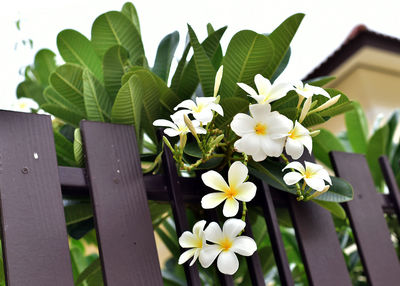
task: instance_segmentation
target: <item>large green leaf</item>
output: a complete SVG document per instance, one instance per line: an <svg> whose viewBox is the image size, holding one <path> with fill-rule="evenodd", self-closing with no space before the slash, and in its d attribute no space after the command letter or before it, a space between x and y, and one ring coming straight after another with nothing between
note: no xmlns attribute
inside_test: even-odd
<svg viewBox="0 0 400 286"><path fill-rule="evenodd" d="M46 100L47 103L53 104L63 108L77 114L80 114L82 118L86 118L86 114L79 111L81 110L77 110L76 106L66 98L62 95L57 92L52 86L49 86L44 90L43 95Z"/></svg>
<svg viewBox="0 0 400 286"><path fill-rule="evenodd" d="M366 154L368 141L368 123L364 112L361 106L357 101L352 103L354 110L350 111L345 114L345 119L348 138L354 152L357 153Z"/></svg>
<svg viewBox="0 0 400 286"><path fill-rule="evenodd" d="M190 98L195 91L198 85L199 80L196 68L195 59L194 54L191 59L186 66L182 72L181 78L179 80L173 81L171 87L175 92L182 100ZM228 27L223 27L218 30L210 35L203 41L201 45L206 53L207 57L211 60L218 51L219 44L222 37L227 28Z"/></svg>
<svg viewBox="0 0 400 286"><path fill-rule="evenodd" d="M83 92L83 82L82 77L83 71L81 67L77 65L73 64L64 64L56 69L50 76L50 83L53 88L61 95L69 101L75 106L77 113L81 113L85 114L85 110Z"/></svg>
<svg viewBox="0 0 400 286"><path fill-rule="evenodd" d="M83 81L84 99L87 117L87 119L94 121L106 122L110 122L110 116L112 104L111 100L107 93L104 86L99 82L89 70L85 70L83 73Z"/></svg>
<svg viewBox="0 0 400 286"><path fill-rule="evenodd" d="M337 217L337 218L344 219L346 218L346 214L343 208L339 203L324 201L318 200L314 200L314 202L328 210L333 215Z"/></svg>
<svg viewBox="0 0 400 286"><path fill-rule="evenodd" d="M86 220L93 217L93 211L92 206L90 202L77 202L79 203L71 202L73 203L64 204L64 210L65 214L66 224L69 225Z"/></svg>
<svg viewBox="0 0 400 286"><path fill-rule="evenodd" d="M77 166L82 167L84 166L84 158L83 151L82 140L80 130L79 128L76 128L74 132L74 139L73 144L74 156Z"/></svg>
<svg viewBox="0 0 400 286"><path fill-rule="evenodd" d="M43 87L38 84L37 82L29 80L25 80L18 85L17 90L17 98L30 98L36 101L39 105L42 104L46 103L46 99L43 96Z"/></svg>
<svg viewBox="0 0 400 286"><path fill-rule="evenodd" d="M193 47L194 55L194 60L198 77L200 81L202 88L204 96L209 97L213 97L214 88L214 84L215 76L216 72L209 57L207 55L204 49L200 44L198 40L196 35L190 25L188 25L191 46Z"/></svg>
<svg viewBox="0 0 400 286"><path fill-rule="evenodd" d="M128 2L126 2L123 6L121 11L123 15L125 15L133 24L137 30L139 34L141 33L140 29L140 25L138 15L135 7L132 3Z"/></svg>
<svg viewBox="0 0 400 286"><path fill-rule="evenodd" d="M222 48L221 45L219 45L216 50L214 55L212 56L211 61L215 69L218 70L222 62L223 56ZM207 25L207 30L208 36L216 32L210 22Z"/></svg>
<svg viewBox="0 0 400 286"><path fill-rule="evenodd" d="M373 178L376 186L380 187L383 181L382 175L378 161L379 157L386 154L386 149L389 131L387 124L377 130L372 136L369 141L367 147L366 158Z"/></svg>
<svg viewBox="0 0 400 286"><path fill-rule="evenodd" d="M315 200L332 202L339 203L349 201L353 199L353 189L351 185L345 180L341 178L331 176L332 184L328 191L320 195L313 200Z"/></svg>
<svg viewBox="0 0 400 286"><path fill-rule="evenodd" d="M179 91L178 90L179 84L181 81L181 77L185 67L186 63L186 59L190 49L190 44L191 43L187 44L183 52L182 56L179 61L176 69L171 81L171 89L175 92Z"/></svg>
<svg viewBox="0 0 400 286"><path fill-rule="evenodd" d="M387 156L390 156L394 153L395 149L394 151L395 148L398 144L393 141L395 133L400 121L400 111L399 109L394 111L388 120L386 124L388 127L389 132L388 133L388 140L387 144L386 151Z"/></svg>
<svg viewBox="0 0 400 286"><path fill-rule="evenodd" d="M301 22L305 15L300 13L292 16L288 18L281 24L268 36L271 40L275 48L274 53L272 57L268 58L267 68L262 72L263 76L270 78L275 74L281 63L284 59L287 52L289 50L290 44Z"/></svg>
<svg viewBox="0 0 400 286"><path fill-rule="evenodd" d="M245 96L245 92L237 84L238 82L254 86L253 80L255 75L264 71L265 67L269 65L274 55L274 47L272 42L268 37L249 30L244 30L235 34L232 38L229 44L223 61L224 71L219 94L224 98L230 97Z"/></svg>
<svg viewBox="0 0 400 286"><path fill-rule="evenodd" d="M48 84L48 78L51 72L52 73L56 68L56 63L55 59L56 55L51 50L47 49L41 49L36 53L34 61L34 65L35 75L39 78L37 78L43 87L46 87Z"/></svg>
<svg viewBox="0 0 400 286"><path fill-rule="evenodd" d="M88 286L99 286L103 285L102 274L101 267L101 263L99 258L98 258L92 262L79 276L75 283L78 286L83 285L82 282L83 284L86 280Z"/></svg>
<svg viewBox="0 0 400 286"><path fill-rule="evenodd" d="M170 34L169 34L162 39L158 47L154 65L152 69L153 72L166 82L168 82L169 74L172 61L173 57L174 57L175 51L179 42L179 33L176 31Z"/></svg>
<svg viewBox="0 0 400 286"><path fill-rule="evenodd" d="M156 142L155 128L152 124L155 120L161 118L161 104L160 100L166 92L170 91L163 81L151 72L147 70L137 70L130 78L127 83L124 84L117 95L112 111L112 121L116 123L134 124L138 135L141 127L145 131L154 142Z"/></svg>
<svg viewBox="0 0 400 286"><path fill-rule="evenodd" d="M271 77L270 81L273 82L277 79L286 68L289 62L291 54L291 49L289 48L286 53L284 57L280 63L280 64Z"/></svg>
<svg viewBox="0 0 400 286"><path fill-rule="evenodd" d="M68 29L60 32L57 37L57 46L60 53L65 62L78 64L84 68L88 69L96 76L98 80L103 81L103 77L102 66L101 60L96 53L91 42L83 35L75 30Z"/></svg>
<svg viewBox="0 0 400 286"><path fill-rule="evenodd" d="M337 78L333 76L321 76L323 77L314 78L305 82L311 85L321 87L325 85L335 79Z"/></svg>
<svg viewBox="0 0 400 286"><path fill-rule="evenodd" d="M113 103L118 92L121 87L121 79L125 72L128 65L127 60L128 62L128 53L124 47L118 45L110 48L105 54L103 59L104 81L105 87Z"/></svg>
<svg viewBox="0 0 400 286"><path fill-rule="evenodd" d="M116 11L112 11L101 15L94 21L92 28L92 41L95 49L100 58L102 59L107 50L111 47L117 45L123 46L129 53L129 59L132 64L143 63L144 57L144 50L140 34L131 21L121 13Z"/></svg>
<svg viewBox="0 0 400 286"><path fill-rule="evenodd" d="M76 166L75 160L73 156L73 144L66 138L57 131L54 131L54 135L55 145L57 156L58 164L64 166Z"/></svg>
<svg viewBox="0 0 400 286"><path fill-rule="evenodd" d="M59 106L55 104L48 103L40 106L43 110L49 113L65 122L70 124L75 127L78 127L81 120L85 119L85 117L80 114L77 113L72 110Z"/></svg>
<svg viewBox="0 0 400 286"><path fill-rule="evenodd" d="M332 167L329 156L329 151L345 151L344 147L340 141L334 134L329 131L324 129L320 129L320 134L313 138L313 153L315 157L325 165L332 169Z"/></svg>

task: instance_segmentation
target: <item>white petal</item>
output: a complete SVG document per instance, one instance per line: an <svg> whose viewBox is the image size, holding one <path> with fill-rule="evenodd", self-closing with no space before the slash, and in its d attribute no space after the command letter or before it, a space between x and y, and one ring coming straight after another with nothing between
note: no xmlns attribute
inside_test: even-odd
<svg viewBox="0 0 400 286"><path fill-rule="evenodd" d="M182 264L184 263L192 257L195 253L197 249L195 248L191 249L190 249L182 253L179 258L178 263L178 264Z"/></svg>
<svg viewBox="0 0 400 286"><path fill-rule="evenodd" d="M231 250L243 256L250 256L257 250L257 246L254 240L251 238L247 236L240 236L236 238L235 238L233 242Z"/></svg>
<svg viewBox="0 0 400 286"><path fill-rule="evenodd" d="M195 101L196 99L197 106L200 105L207 106L208 108L208 105L214 102L215 102L216 98L214 97L196 97Z"/></svg>
<svg viewBox="0 0 400 286"><path fill-rule="evenodd" d="M239 161L235 161L230 167L228 173L228 178L229 186L234 188L243 183L246 179L248 175L248 170L246 166L241 162Z"/></svg>
<svg viewBox="0 0 400 286"><path fill-rule="evenodd" d="M294 160L296 160L301 157L302 153L303 155L304 148L303 144L299 141L301 140L295 140L289 137L286 142L285 149L287 154L291 156Z"/></svg>
<svg viewBox="0 0 400 286"><path fill-rule="evenodd" d="M207 240L214 243L219 243L223 238L222 230L221 229L219 225L215 222L211 222L205 230L205 232L204 230L206 240Z"/></svg>
<svg viewBox="0 0 400 286"><path fill-rule="evenodd" d="M271 112L268 117L267 121L268 129L268 134L271 136L276 133L283 134L287 134L291 130L293 126L293 122L285 116L280 114L277 112Z"/></svg>
<svg viewBox="0 0 400 286"><path fill-rule="evenodd" d="M264 152L267 156L275 157L279 157L282 154L285 140L284 139L284 138L274 140L268 137L264 137L262 140L262 148Z"/></svg>
<svg viewBox="0 0 400 286"><path fill-rule="evenodd" d="M202 249L198 248L196 249L195 250L194 255L192 260L190 264L189 265L191 266L195 263L199 256L201 250Z"/></svg>
<svg viewBox="0 0 400 286"><path fill-rule="evenodd" d="M154 126L169 127L175 129L177 128L175 124L173 122L163 119L157 119L159 120L155 120L153 123Z"/></svg>
<svg viewBox="0 0 400 286"><path fill-rule="evenodd" d="M302 125L297 121L296 120L294 127L295 133L299 135L306 135L310 134L309 130Z"/></svg>
<svg viewBox="0 0 400 286"><path fill-rule="evenodd" d="M199 237L200 237L204 230L205 224L206 226L206 221L204 220L203 220L196 222L195 225L194 224L192 231L193 229L193 234Z"/></svg>
<svg viewBox="0 0 400 286"><path fill-rule="evenodd" d="M252 200L255 197L257 188L255 184L251 182L245 182L238 187L236 188L237 192L237 194L235 197L236 199L241 201L248 202Z"/></svg>
<svg viewBox="0 0 400 286"><path fill-rule="evenodd" d="M185 231L179 238L179 243L182 248L188 248L197 247L198 243L198 240L196 236L190 232L189 231Z"/></svg>
<svg viewBox="0 0 400 286"><path fill-rule="evenodd" d="M267 95L269 92L271 88L271 84L269 80L268 79L263 77L261 74L257 74L254 79L258 92L258 94L263 95Z"/></svg>
<svg viewBox="0 0 400 286"><path fill-rule="evenodd" d="M237 83L238 86L248 93L248 95L252 96L256 96L258 95L256 91L251 87L246 84L242 83Z"/></svg>
<svg viewBox="0 0 400 286"><path fill-rule="evenodd" d="M170 137L173 137L179 135L181 132L175 129L170 128L166 128L165 130L164 128L164 133Z"/></svg>
<svg viewBox="0 0 400 286"><path fill-rule="evenodd" d="M211 103L209 107L211 107L209 108L215 111L222 116L224 115L223 110L221 106L221 105L213 103L212 104Z"/></svg>
<svg viewBox="0 0 400 286"><path fill-rule="evenodd" d="M203 248L200 252L199 261L203 268L207 268L210 266L221 251L221 247L218 245L208 245L204 247Z"/></svg>
<svg viewBox="0 0 400 286"><path fill-rule="evenodd" d="M223 211L223 215L226 217L231 217L235 216L238 212L239 208L239 204L237 200L233 198L227 198L224 204Z"/></svg>
<svg viewBox="0 0 400 286"><path fill-rule="evenodd" d="M211 110L211 109L206 108L208 109L204 109L200 112L193 112L193 115L195 119L203 123L203 125L206 121L206 123L211 122L213 118L213 114Z"/></svg>
<svg viewBox="0 0 400 286"><path fill-rule="evenodd" d="M254 134L249 134L251 135L247 135L236 141L234 145L235 149L239 152L243 152L249 155L257 154L261 148L261 140L260 142L261 136Z"/></svg>
<svg viewBox="0 0 400 286"><path fill-rule="evenodd" d="M180 108L184 108L191 109L196 106L195 102L191 100L187 99L189 100L185 100L179 104L173 109L176 110Z"/></svg>
<svg viewBox="0 0 400 286"><path fill-rule="evenodd" d="M267 158L267 154L265 154L265 152L261 149L263 148L259 148L259 149L256 153L252 154L251 155L254 161L259 162L265 160Z"/></svg>
<svg viewBox="0 0 400 286"><path fill-rule="evenodd" d="M322 178L323 179L328 182L328 183L332 185L332 182L330 177L328 173L325 169L322 169L317 172L318 177Z"/></svg>
<svg viewBox="0 0 400 286"><path fill-rule="evenodd" d="M323 167L321 165L306 161L305 162L306 171L308 171L310 173L315 174L319 172L319 171L323 169Z"/></svg>
<svg viewBox="0 0 400 286"><path fill-rule="evenodd" d="M286 83L282 83L278 84L274 84L270 92L271 96L271 101L277 100L285 96L289 90L293 90L293 88L290 84Z"/></svg>
<svg viewBox="0 0 400 286"><path fill-rule="evenodd" d="M309 187L310 186L313 189L320 192L325 188L325 184L323 179L317 178L304 178L304 179Z"/></svg>
<svg viewBox="0 0 400 286"><path fill-rule="evenodd" d="M302 179L303 177L300 173L296 172L290 172L283 176L283 178L284 182L288 185L292 185L296 183Z"/></svg>
<svg viewBox="0 0 400 286"><path fill-rule="evenodd" d="M223 192L229 188L229 187L221 175L215 171L212 170L202 174L201 178L205 185L213 189L218 190Z"/></svg>
<svg viewBox="0 0 400 286"><path fill-rule="evenodd" d="M221 273L229 275L233 275L238 269L239 267L239 263L237 258L233 251L225 251L220 254L218 258L217 263L218 268Z"/></svg>
<svg viewBox="0 0 400 286"><path fill-rule="evenodd" d="M253 104L249 106L250 113L253 118L254 118L256 122L262 122L266 120L266 116L268 116L271 110L271 106L268 104Z"/></svg>
<svg viewBox="0 0 400 286"><path fill-rule="evenodd" d="M223 202L226 198L226 197L225 193L221 192L217 192L219 193L211 193L206 195L202 198L201 203L202 208L206 209L210 209L214 208Z"/></svg>
<svg viewBox="0 0 400 286"><path fill-rule="evenodd" d="M302 81L298 80L296 80L295 82L294 80L293 86L297 89L303 89L304 87L304 85Z"/></svg>
<svg viewBox="0 0 400 286"><path fill-rule="evenodd" d="M310 85L306 84L306 88L310 89L311 91L312 89L313 94L320 95L322 95L328 98L330 98L329 92L328 94L323 88Z"/></svg>
<svg viewBox="0 0 400 286"><path fill-rule="evenodd" d="M255 120L251 117L249 115L241 113L237 113L234 117L231 123L231 128L237 135L242 137L243 136L252 133L254 133L254 127L256 124Z"/></svg>
<svg viewBox="0 0 400 286"><path fill-rule="evenodd" d="M287 165L286 166L283 170L287 169L291 168L289 169L294 169L298 171L303 174L305 173L305 170L303 166L300 162L294 161L296 162L292 162Z"/></svg>
<svg viewBox="0 0 400 286"><path fill-rule="evenodd" d="M205 131L207 130L201 127L195 127L195 130L197 134L206 134L207 131Z"/></svg>
<svg viewBox="0 0 400 286"><path fill-rule="evenodd" d="M224 235L232 240L245 228L246 224L245 222L240 219L232 218L227 220L226 220L223 226L223 230L222 231Z"/></svg>

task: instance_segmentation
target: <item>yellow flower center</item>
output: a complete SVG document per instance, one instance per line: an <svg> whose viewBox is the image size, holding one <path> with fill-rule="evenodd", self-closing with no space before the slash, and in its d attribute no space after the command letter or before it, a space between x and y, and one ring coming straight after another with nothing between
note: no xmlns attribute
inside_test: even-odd
<svg viewBox="0 0 400 286"><path fill-rule="evenodd" d="M305 178L311 178L314 174L314 173L308 170L306 170L304 174Z"/></svg>
<svg viewBox="0 0 400 286"><path fill-rule="evenodd" d="M200 103L200 104L193 107L192 106L192 111L196 113L200 113L203 109L205 106L204 104Z"/></svg>
<svg viewBox="0 0 400 286"><path fill-rule="evenodd" d="M229 199L234 198L237 194L238 193L236 189L232 187L228 188L225 192L225 194L228 200Z"/></svg>
<svg viewBox="0 0 400 286"><path fill-rule="evenodd" d="M262 99L262 103L266 103L270 98L270 94L266 94L268 95L265 95L263 101Z"/></svg>
<svg viewBox="0 0 400 286"><path fill-rule="evenodd" d="M288 134L289 134L289 138L294 139L298 139L296 138L300 137L296 132L296 130L295 129L291 130Z"/></svg>
<svg viewBox="0 0 400 286"><path fill-rule="evenodd" d="M198 237L197 240L196 244L194 245L198 248L202 248L203 244L203 243L202 239Z"/></svg>
<svg viewBox="0 0 400 286"><path fill-rule="evenodd" d="M266 134L267 126L265 124L257 123L255 127L254 128L255 131L257 135L264 135Z"/></svg>
<svg viewBox="0 0 400 286"><path fill-rule="evenodd" d="M221 241L220 242L220 246L223 252L224 251L229 251L232 246L233 242L227 238L225 238Z"/></svg>
<svg viewBox="0 0 400 286"><path fill-rule="evenodd" d="M189 130L187 126L185 125L182 125L178 126L178 131L182 133L187 133Z"/></svg>

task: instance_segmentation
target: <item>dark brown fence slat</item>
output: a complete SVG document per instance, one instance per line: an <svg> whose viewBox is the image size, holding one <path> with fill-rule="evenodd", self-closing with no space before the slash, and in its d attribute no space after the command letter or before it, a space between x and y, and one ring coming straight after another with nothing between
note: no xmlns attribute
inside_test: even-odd
<svg viewBox="0 0 400 286"><path fill-rule="evenodd" d="M271 243L272 249L274 254L275 260L276 265L278 269L280 279L282 286L290 286L294 285L294 283L289 266L289 265L280 230L278 221L277 216L271 194L271 190L266 182L262 182L262 187L258 192L258 200L260 201L264 214Z"/></svg>
<svg viewBox="0 0 400 286"><path fill-rule="evenodd" d="M351 285L351 281L341 249L331 214L326 210L313 202L298 202L293 195L288 195L289 203L289 209L296 233L297 239L307 273L310 285L318 286L322 285L326 286ZM300 160L313 162L315 160L308 154L304 154Z"/></svg>
<svg viewBox="0 0 400 286"><path fill-rule="evenodd" d="M134 127L123 125L108 124L96 122L85 121L81 123L82 136L87 160L87 171L95 217L95 222L105 285L111 286L136 285L163 285L156 247L140 163L140 158L136 143Z"/></svg>
<svg viewBox="0 0 400 286"><path fill-rule="evenodd" d="M48 286L59 285L74 286L61 193L57 167L57 162L50 116L0 111L0 184L3 248L5 259L5 271L7 285L19 286L34 285Z"/></svg>
<svg viewBox="0 0 400 286"><path fill-rule="evenodd" d="M185 231L190 231L193 230L189 227L184 205L183 197L181 192L181 188L176 166L175 161L172 156L171 152L167 146L164 146L163 154L162 158L164 174L164 179L167 184L167 188L170 199L172 209L178 238ZM201 284L198 269L196 264L190 267L188 263L185 263L184 266L185 273L188 285L191 286L200 286Z"/></svg>
<svg viewBox="0 0 400 286"><path fill-rule="evenodd" d="M360 154L353 154L341 152L332 152L331 157L335 172L339 176L349 181L353 186L355 195L353 200L344 204L350 221L367 278L370 285L398 285L400 278L400 269L398 260L392 243L390 239L390 235L377 194L365 157Z"/></svg>
<svg viewBox="0 0 400 286"><path fill-rule="evenodd" d="M389 194L390 200L392 203L398 220L400 221L400 192L392 169L388 159L386 156L379 157L379 161L384 178L389 190Z"/></svg>
<svg viewBox="0 0 400 286"><path fill-rule="evenodd" d="M263 274L261 262L257 250L252 256L246 257L247 264L252 283L252 285L257 286L265 285L264 275ZM244 235L254 238L251 226L247 216L246 221L246 225L244 233Z"/></svg>

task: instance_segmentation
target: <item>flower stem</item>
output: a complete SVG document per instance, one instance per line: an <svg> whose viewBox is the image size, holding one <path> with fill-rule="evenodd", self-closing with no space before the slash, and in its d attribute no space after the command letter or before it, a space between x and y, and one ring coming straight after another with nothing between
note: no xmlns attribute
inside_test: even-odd
<svg viewBox="0 0 400 286"><path fill-rule="evenodd" d="M242 204L243 202L243 210L241 220L244 221L245 221L247 212L247 209L246 202L243 201Z"/></svg>
<svg viewBox="0 0 400 286"><path fill-rule="evenodd" d="M299 201L304 200L304 196L301 188L300 187L299 183L296 183L295 186L296 186L297 200ZM290 163L286 156L283 154L281 154L281 158L283 159L287 166ZM296 171L292 169L290 169L293 171ZM304 189L304 184L303 186L303 191Z"/></svg>

